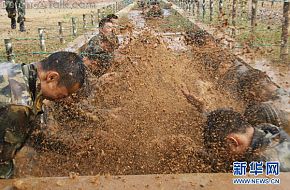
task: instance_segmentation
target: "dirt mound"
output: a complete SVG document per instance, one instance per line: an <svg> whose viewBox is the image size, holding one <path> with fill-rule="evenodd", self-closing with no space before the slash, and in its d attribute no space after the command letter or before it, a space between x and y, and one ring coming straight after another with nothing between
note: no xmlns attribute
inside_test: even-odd
<svg viewBox="0 0 290 190"><path fill-rule="evenodd" d="M38 153L32 159L34 170L29 170L22 168L18 168L18 175L49 176L66 176L71 172L75 172L81 175L110 174L114 175L127 174L177 173L194 172L209 172L209 166L203 160L199 153L202 149L202 128L205 117L186 101L180 89L181 84L185 84L191 92L204 99L208 111L222 107L232 107L238 110L242 108L231 96L217 88L210 82L212 78L205 73L192 53L188 52L178 54L170 50L161 38L157 37L150 31L144 31L136 37L132 37L129 44L119 52L124 55L122 61L114 64L109 74L102 79L90 78L90 89L83 92L82 96L73 97L57 103L50 109L54 119L50 121L43 140L34 141L34 147L40 144L42 148L38 148ZM49 146L48 139L62 143L58 146ZM63 151L56 151L57 147Z"/></svg>

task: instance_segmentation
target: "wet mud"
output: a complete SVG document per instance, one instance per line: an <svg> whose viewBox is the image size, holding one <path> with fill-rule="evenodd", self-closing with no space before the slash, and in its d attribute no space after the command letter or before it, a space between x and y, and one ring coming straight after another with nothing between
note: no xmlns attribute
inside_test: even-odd
<svg viewBox="0 0 290 190"><path fill-rule="evenodd" d="M210 40L204 46L187 45L184 36L177 33L185 29L181 27L177 30L162 27L157 23L166 22L161 19L145 20L140 11L134 10L125 18L121 19L121 23L125 26L121 34L124 44L115 52L118 56L107 74L98 79L90 75L88 84L79 94L48 106L49 114L47 118L47 125L42 125L35 133L28 145L33 148L27 148L19 154L16 160L17 170L16 176L66 176L73 172L79 175L94 175L98 174L127 175L165 173L177 173L210 172L210 166L207 162L208 156L203 154L203 137L202 130L205 120L204 115L188 103L181 91L181 86L186 86L190 92L202 100L205 105L207 112L220 108L231 108L242 113L245 108L244 102L240 101L231 93L222 88L218 82L220 78L234 62L233 56L223 50ZM212 70L217 63L219 67Z"/></svg>

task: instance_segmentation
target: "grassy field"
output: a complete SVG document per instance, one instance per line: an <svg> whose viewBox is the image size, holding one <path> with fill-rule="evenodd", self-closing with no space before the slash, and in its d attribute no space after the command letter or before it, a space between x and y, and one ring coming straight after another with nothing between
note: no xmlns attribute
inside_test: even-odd
<svg viewBox="0 0 290 190"><path fill-rule="evenodd" d="M258 2L257 17L257 24L255 30L253 51L257 52L257 55L260 54L259 56L275 61L279 60L280 47L281 41L282 25L283 3L279 2L275 2L272 7L271 2L264 2L263 8L261 2ZM196 9L195 7L195 17L204 23L220 29L231 35L233 26L232 21L232 0L227 0L223 1L223 10L224 14L221 20L219 16L218 3L214 1L213 18L211 22L210 19L209 0L206 0L206 9L204 19L203 16L203 11L204 10L200 9L200 14L197 18ZM250 42L252 36L250 20L251 16L251 3L246 4L248 5L241 6L240 1L237 1L236 26L236 34L235 38L241 48ZM289 35L288 46L290 46L290 37ZM290 63L290 54L288 57ZM225 26L224 22L227 22L226 26Z"/></svg>

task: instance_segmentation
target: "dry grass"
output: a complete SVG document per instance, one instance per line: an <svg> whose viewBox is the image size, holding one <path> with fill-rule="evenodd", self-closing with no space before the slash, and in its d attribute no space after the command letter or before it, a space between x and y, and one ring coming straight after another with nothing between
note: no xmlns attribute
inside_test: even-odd
<svg viewBox="0 0 290 190"><path fill-rule="evenodd" d="M39 44L38 27L44 27L46 32L46 44L47 52L53 52L59 49L66 47L68 42L73 41L76 37L72 36L71 25L71 17L77 17L78 29L78 36L86 32L91 31L97 26L91 26L91 19L90 14L94 13L97 19L97 8L95 9L28 9L26 16L26 32L20 33L18 24L16 30L12 30L10 27L10 20L7 16L5 9L0 9L0 31L1 29L0 40L2 44L0 47L0 60L5 61L5 53L4 38L12 38L13 50L15 55L15 61L20 63L21 62L33 62L38 60L48 55L42 54L38 55L36 54L32 55L31 52L41 52ZM64 22L64 33L66 44L61 44L58 35L59 31L58 26L58 22ZM82 15L84 14L88 14L87 19L87 23L88 29L86 30L83 29L83 22ZM99 6L100 8L105 4L100 4Z"/></svg>

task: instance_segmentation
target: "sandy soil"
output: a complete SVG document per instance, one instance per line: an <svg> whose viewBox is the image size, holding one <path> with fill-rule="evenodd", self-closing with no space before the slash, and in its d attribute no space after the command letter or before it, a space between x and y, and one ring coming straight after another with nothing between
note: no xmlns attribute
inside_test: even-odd
<svg viewBox="0 0 290 190"><path fill-rule="evenodd" d="M128 40L128 44L119 50L123 57L113 65L106 80L90 77L90 88L85 90L77 97L70 98L52 105L51 112L54 119L49 119L48 126L38 130L29 144L34 147L34 151L27 150L18 155L17 170L16 176L67 176L71 171L82 175L109 174L138 174L208 172L210 168L206 161L208 156L203 154L202 147L202 128L204 121L203 115L187 102L181 91L181 85L186 85L191 92L203 100L208 111L224 107L229 107L239 111L243 110L243 104L237 101L228 93L219 88L213 81L213 75L196 55L202 55L201 49L188 47L182 51L172 50L163 36L157 37L156 33L170 32L150 25L142 27L135 27L134 31ZM205 48L214 50L218 54L224 53L216 47L210 44ZM232 59L226 59L230 63Z"/></svg>

